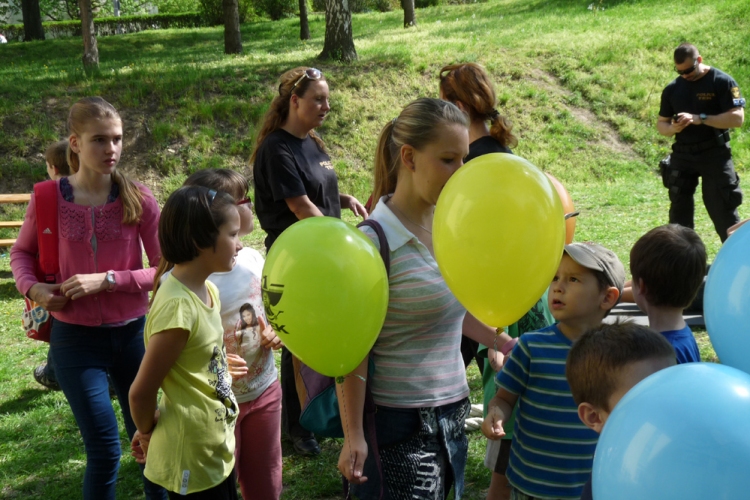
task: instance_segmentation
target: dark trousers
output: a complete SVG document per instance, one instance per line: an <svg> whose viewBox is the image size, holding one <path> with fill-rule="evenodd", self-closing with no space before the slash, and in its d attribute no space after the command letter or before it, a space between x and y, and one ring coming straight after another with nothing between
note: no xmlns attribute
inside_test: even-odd
<svg viewBox="0 0 750 500"><path fill-rule="evenodd" d="M671 182L664 181L669 189L670 202L669 222L678 224L694 229L694 195L698 182L698 177L702 178L702 198L707 211L722 242L727 239L727 229L740 221L737 208L742 202L742 192L739 186L739 178L734 169L730 149L725 146L692 155L675 153L671 156L670 175Z"/></svg>
<svg viewBox="0 0 750 500"><path fill-rule="evenodd" d="M193 500L238 500L238 498L235 475L237 475L234 468L227 478L221 483L207 490L185 495L169 491L168 494L170 500L188 499Z"/></svg>
<svg viewBox="0 0 750 500"><path fill-rule="evenodd" d="M108 377L110 375L119 400L128 437L131 440L136 428L130 413L128 395L130 387L137 373L145 351L143 336L145 317L123 326L110 328L81 326L54 320L51 335L50 348L54 358L57 379L68 401L83 438L87 459L82 496L84 500L114 500L117 477L122 453L122 449L116 416L110 399ZM166 491L143 476L144 490L147 499L167 499Z"/></svg>
<svg viewBox="0 0 750 500"><path fill-rule="evenodd" d="M303 439L308 439L314 437L313 433L309 431L300 425L299 421L301 413L301 408L297 391L294 370L292 353L284 346L281 355L281 364L282 408L281 422L282 433L287 434L292 440Z"/></svg>
<svg viewBox="0 0 750 500"><path fill-rule="evenodd" d="M479 343L472 339L462 335L461 340L460 348L465 367L467 369L472 360L476 360L477 365L481 374L483 374L484 366L484 358L478 355Z"/></svg>

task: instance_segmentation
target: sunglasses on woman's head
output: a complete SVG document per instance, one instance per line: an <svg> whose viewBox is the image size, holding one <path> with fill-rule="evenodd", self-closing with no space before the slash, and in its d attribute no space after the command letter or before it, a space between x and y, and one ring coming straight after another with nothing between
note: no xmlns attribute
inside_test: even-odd
<svg viewBox="0 0 750 500"><path fill-rule="evenodd" d="M296 81L292 87L292 90L305 78L316 81L322 79L322 73L319 69L313 68L307 68L300 78Z"/></svg>

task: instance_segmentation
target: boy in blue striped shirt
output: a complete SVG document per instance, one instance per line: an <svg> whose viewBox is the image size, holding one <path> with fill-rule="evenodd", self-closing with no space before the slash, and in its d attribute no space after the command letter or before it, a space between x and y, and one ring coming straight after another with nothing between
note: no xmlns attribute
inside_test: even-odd
<svg viewBox="0 0 750 500"><path fill-rule="evenodd" d="M548 299L551 312L557 323L541 330L522 335L502 370L497 376L498 392L491 402L481 430L490 439L500 439L504 434L502 423L511 415L516 402L518 407L508 469L506 475L511 486L511 500L558 499L578 499L590 475L598 434L581 423L565 374L566 357L571 346L584 332L600 325L603 319L618 301L625 281L625 268L613 252L597 244L576 243L566 246L558 269L549 288Z"/></svg>

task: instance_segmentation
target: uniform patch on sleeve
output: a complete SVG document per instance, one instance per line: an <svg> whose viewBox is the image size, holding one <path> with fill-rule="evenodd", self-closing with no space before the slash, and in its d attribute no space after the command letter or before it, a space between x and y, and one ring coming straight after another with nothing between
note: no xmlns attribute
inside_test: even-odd
<svg viewBox="0 0 750 500"><path fill-rule="evenodd" d="M733 98L738 99L740 98L740 91L738 87L732 87L730 90L732 94Z"/></svg>

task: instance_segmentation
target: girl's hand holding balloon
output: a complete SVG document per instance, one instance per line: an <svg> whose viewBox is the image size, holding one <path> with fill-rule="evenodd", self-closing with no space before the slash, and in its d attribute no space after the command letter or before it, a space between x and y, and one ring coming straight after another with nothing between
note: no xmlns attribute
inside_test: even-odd
<svg viewBox="0 0 750 500"><path fill-rule="evenodd" d="M284 345L271 326L266 324L262 317L259 316L258 319L261 331L261 336L260 340L261 346L270 349L278 350Z"/></svg>

